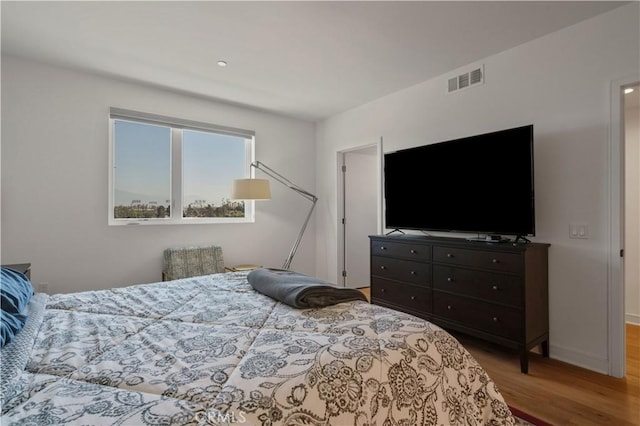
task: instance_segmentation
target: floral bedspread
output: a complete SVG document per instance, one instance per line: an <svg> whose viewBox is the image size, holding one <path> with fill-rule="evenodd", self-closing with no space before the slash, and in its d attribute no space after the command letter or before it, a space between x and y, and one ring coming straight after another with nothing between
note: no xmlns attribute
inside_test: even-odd
<svg viewBox="0 0 640 426"><path fill-rule="evenodd" d="M50 296L24 372L14 379L3 403L1 425L71 424L76 425L223 425L512 425L516 423L494 383L472 357L449 333L422 319L359 301L315 309L295 309L254 291L246 281L246 272L235 272L105 290Z"/></svg>

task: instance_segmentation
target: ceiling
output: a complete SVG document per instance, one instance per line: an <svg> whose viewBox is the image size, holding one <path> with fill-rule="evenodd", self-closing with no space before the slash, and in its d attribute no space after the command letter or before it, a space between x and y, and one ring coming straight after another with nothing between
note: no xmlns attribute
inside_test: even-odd
<svg viewBox="0 0 640 426"><path fill-rule="evenodd" d="M403 89L620 6L628 2L565 1L499 2L469 1L373 1L287 1L281 2L259 1L99 1L39 2L2 0L1 5L2 53L92 72L312 121L316 121ZM228 67L216 66L219 60L228 61Z"/></svg>

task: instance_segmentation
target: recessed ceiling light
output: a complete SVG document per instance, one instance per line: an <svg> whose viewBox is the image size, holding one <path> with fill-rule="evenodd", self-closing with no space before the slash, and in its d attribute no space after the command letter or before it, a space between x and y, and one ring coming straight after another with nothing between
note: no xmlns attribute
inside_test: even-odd
<svg viewBox="0 0 640 426"><path fill-rule="evenodd" d="M221 67L225 67L227 66L227 62L222 60L221 60L217 62L217 65Z"/></svg>
<svg viewBox="0 0 640 426"><path fill-rule="evenodd" d="M629 94L633 92L635 90L632 88L626 88L624 91L625 94Z"/></svg>

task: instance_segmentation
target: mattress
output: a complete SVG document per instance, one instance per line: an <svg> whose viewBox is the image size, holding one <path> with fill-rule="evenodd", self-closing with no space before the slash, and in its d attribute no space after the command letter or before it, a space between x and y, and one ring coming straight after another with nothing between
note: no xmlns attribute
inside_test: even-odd
<svg viewBox="0 0 640 426"><path fill-rule="evenodd" d="M363 301L352 301L319 308L297 309L255 291L247 281L247 272L229 272L198 277L95 291L49 296L43 303L41 312L30 316L28 325L18 336L22 338L1 349L3 375L1 424L144 425L216 425L221 424L288 425L512 425L516 423L496 385L468 351L449 333L428 321ZM15 350L16 343L24 350Z"/></svg>

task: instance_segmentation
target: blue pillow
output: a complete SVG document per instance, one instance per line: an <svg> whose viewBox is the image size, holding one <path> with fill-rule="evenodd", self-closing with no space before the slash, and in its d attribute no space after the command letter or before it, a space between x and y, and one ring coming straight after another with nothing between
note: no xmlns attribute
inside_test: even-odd
<svg viewBox="0 0 640 426"><path fill-rule="evenodd" d="M21 314L25 309L34 293L34 290L30 281L25 275L9 268L1 267L0 290L0 301L2 311L14 314Z"/></svg>
<svg viewBox="0 0 640 426"><path fill-rule="evenodd" d="M1 310L0 313L0 348L11 342L18 333L24 327L27 320L27 316L22 314L14 314Z"/></svg>

